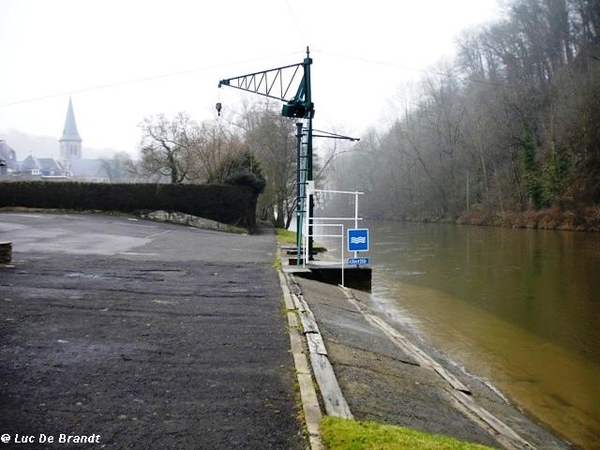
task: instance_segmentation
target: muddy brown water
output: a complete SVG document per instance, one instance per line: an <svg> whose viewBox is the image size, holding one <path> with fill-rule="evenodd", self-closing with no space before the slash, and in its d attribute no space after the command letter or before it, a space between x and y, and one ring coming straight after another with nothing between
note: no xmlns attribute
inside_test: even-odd
<svg viewBox="0 0 600 450"><path fill-rule="evenodd" d="M369 226L371 236L371 263L373 270L373 296L411 321L419 332L468 371L490 382L513 402L572 442L584 448L600 448L600 234L449 225L387 222L370 222L360 226Z"/></svg>

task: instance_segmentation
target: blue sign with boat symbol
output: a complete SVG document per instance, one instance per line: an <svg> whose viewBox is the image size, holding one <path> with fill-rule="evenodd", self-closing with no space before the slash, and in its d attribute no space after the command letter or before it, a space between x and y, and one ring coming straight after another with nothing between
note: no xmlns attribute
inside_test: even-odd
<svg viewBox="0 0 600 450"><path fill-rule="evenodd" d="M369 230L366 228L356 228L354 229L348 229L347 232L348 252L365 252L369 251Z"/></svg>

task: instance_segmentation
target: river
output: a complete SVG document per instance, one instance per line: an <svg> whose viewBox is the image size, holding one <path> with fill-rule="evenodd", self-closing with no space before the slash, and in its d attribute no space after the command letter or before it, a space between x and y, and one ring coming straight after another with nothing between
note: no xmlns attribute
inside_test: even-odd
<svg viewBox="0 0 600 450"><path fill-rule="evenodd" d="M429 341L471 372L491 382L509 398L539 420L556 430L570 441L587 448L600 448L600 234L433 224L389 222L370 222L360 225L369 227L371 238L370 254L373 271L373 296L406 316Z"/></svg>

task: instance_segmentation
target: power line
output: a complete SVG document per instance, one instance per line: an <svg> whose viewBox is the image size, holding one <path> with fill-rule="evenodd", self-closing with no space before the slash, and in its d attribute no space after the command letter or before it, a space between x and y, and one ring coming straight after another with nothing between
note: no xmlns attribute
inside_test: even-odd
<svg viewBox="0 0 600 450"><path fill-rule="evenodd" d="M301 40L303 45L307 45L307 43L305 39L301 29L290 4L289 0L286 0L286 4L296 28L296 30Z"/></svg>
<svg viewBox="0 0 600 450"><path fill-rule="evenodd" d="M252 63L265 60L296 55L296 52L291 54L283 54L229 63L220 64L193 69L191 69L150 76L104 84L73 90L45 95L31 98L18 100L2 104L0 104L0 108L35 102L55 98L62 97L73 94L105 89L157 80L202 72L219 68L223 68L240 64Z"/></svg>
<svg viewBox="0 0 600 450"><path fill-rule="evenodd" d="M387 61L378 60L356 56L324 51L317 49L313 52L329 56L351 60L359 61L370 64L385 66L429 74L433 74L443 76L448 76L449 72L442 72L432 69L417 68L403 65ZM470 78L469 81L474 83L506 88L510 87L505 84L483 80L473 79Z"/></svg>
<svg viewBox="0 0 600 450"><path fill-rule="evenodd" d="M444 73L430 69L417 68L403 65L387 61L378 60L356 56L325 51L317 49L316 48L315 53L319 53L328 56L358 61L376 65L380 65L403 69L408 70L421 72L426 73L434 73L440 75L448 75Z"/></svg>

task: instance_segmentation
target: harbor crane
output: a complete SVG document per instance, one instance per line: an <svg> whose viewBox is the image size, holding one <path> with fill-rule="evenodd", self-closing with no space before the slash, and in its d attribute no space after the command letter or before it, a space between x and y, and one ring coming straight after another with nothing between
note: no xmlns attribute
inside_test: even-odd
<svg viewBox="0 0 600 450"><path fill-rule="evenodd" d="M306 195L308 182L313 180L313 148L312 144L313 134L312 121L315 111L311 93L311 70L312 60L308 46L305 59L300 63L275 68L221 80L218 87L227 86L284 102L282 109L282 116L307 120L306 133L302 132L302 122L297 123L297 180L296 230L297 265L301 260L303 216L308 213L311 218L315 204L311 195ZM312 259L313 248L312 224L308 223L308 257ZM222 107L221 103L217 103L216 108L219 114ZM294 88L297 84L297 88L293 97ZM301 142L304 135L305 141Z"/></svg>
<svg viewBox="0 0 600 450"><path fill-rule="evenodd" d="M313 127L312 122L315 112L311 88L311 70L312 60L308 46L303 62L221 80L218 87L227 86L284 102L281 116L307 120L306 132L303 131L303 122L296 123L297 131L297 173L296 232L297 264L300 264L302 253L303 220L307 213L309 218L313 218L314 206L314 199L306 187L314 180L313 173L313 137L320 137L356 141L360 139L327 132L318 132L323 134L313 134ZM307 230L308 241L306 258L312 259L313 251L313 223L308 219ZM220 116L222 107L220 102L215 105ZM291 96L296 86L295 94Z"/></svg>

